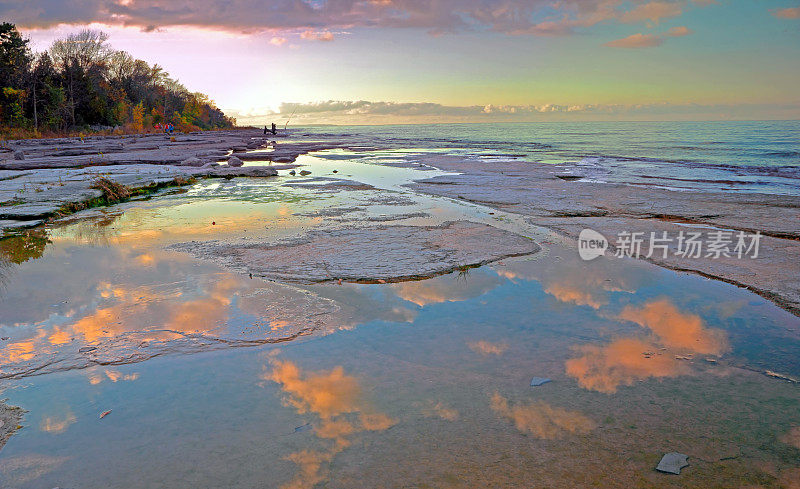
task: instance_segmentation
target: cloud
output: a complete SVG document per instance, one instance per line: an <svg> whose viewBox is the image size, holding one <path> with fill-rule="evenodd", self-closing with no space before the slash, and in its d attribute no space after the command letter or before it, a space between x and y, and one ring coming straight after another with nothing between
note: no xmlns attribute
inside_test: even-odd
<svg viewBox="0 0 800 489"><path fill-rule="evenodd" d="M660 46L664 41L662 37L656 35L636 33L624 38L619 39L605 43L604 46L622 48L639 48Z"/></svg>
<svg viewBox="0 0 800 489"><path fill-rule="evenodd" d="M285 37L281 37L275 36L270 39L270 44L277 46L281 46L287 43L289 41Z"/></svg>
<svg viewBox="0 0 800 489"><path fill-rule="evenodd" d="M320 41L329 42L334 40L334 35L329 31L321 31L305 30L300 35L301 39L308 40L313 40Z"/></svg>
<svg viewBox="0 0 800 489"><path fill-rule="evenodd" d="M648 34L636 33L624 38L619 39L605 43L604 46L622 48L637 48L654 47L662 45L667 37L683 37L692 34L692 30L685 26L671 27L667 32L660 34Z"/></svg>
<svg viewBox="0 0 800 489"><path fill-rule="evenodd" d="M676 17L681 15L684 5L678 2L657 1L647 3L638 5L632 9L625 12L619 17L620 22L627 23L634 23L647 21L653 24L658 24L662 19Z"/></svg>
<svg viewBox="0 0 800 489"><path fill-rule="evenodd" d="M771 11L772 15L779 18L788 19L796 19L800 18L800 7L792 7L788 8L773 10Z"/></svg>
<svg viewBox="0 0 800 489"><path fill-rule="evenodd" d="M86 24L94 22L112 25L135 26L149 32L163 27L186 26L241 32L312 32L317 40L333 40L332 30L356 28L406 28L423 29L434 35L457 32L486 30L513 35L564 35L605 22L652 23L680 15L691 6L710 3L684 0L563 0L556 2L549 0L433 0L366 1L362 0L278 0L266 3L258 0L86 0L79 2L61 2L46 0L6 0L0 4L0 16L27 28L46 28L61 24Z"/></svg>
<svg viewBox="0 0 800 489"><path fill-rule="evenodd" d="M683 26L678 26L672 28L668 30L666 35L670 37L681 37L692 34L694 32L687 27Z"/></svg>
<svg viewBox="0 0 800 489"><path fill-rule="evenodd" d="M434 103L418 103L359 101L336 101L331 100L305 103L282 103L277 110L245 113L234 111L225 111L243 125L259 125L291 117L291 126L311 124L380 124L458 122L519 122L587 120L713 120L796 119L800 118L800 101L765 104L710 104L688 103L608 104L567 104L553 103L534 105L491 105L451 106Z"/></svg>
<svg viewBox="0 0 800 489"><path fill-rule="evenodd" d="M513 422L518 430L529 433L540 439L556 439L568 433L575 434L589 433L597 426L591 419L576 411L570 411L559 407L555 407L541 401L528 404L517 405L511 406L506 398L495 392L491 398L491 409L500 416Z"/></svg>

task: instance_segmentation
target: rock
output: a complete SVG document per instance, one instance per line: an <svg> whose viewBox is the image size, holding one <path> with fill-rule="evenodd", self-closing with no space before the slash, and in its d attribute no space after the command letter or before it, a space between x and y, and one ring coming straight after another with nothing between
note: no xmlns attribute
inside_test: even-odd
<svg viewBox="0 0 800 489"><path fill-rule="evenodd" d="M688 456L677 452L671 452L664 455L656 468L657 471L674 474L680 474L681 468L688 466Z"/></svg>
<svg viewBox="0 0 800 489"><path fill-rule="evenodd" d="M23 160L25 159L24 152L22 151L15 151L14 154L14 159L17 160Z"/></svg>
<svg viewBox="0 0 800 489"><path fill-rule="evenodd" d="M305 176L311 174L311 172L307 170L301 170L299 173L300 175Z"/></svg>
<svg viewBox="0 0 800 489"><path fill-rule="evenodd" d="M85 353L97 350L97 347L89 346L85 346L87 347L83 347L79 348L79 353Z"/></svg>
<svg viewBox="0 0 800 489"><path fill-rule="evenodd" d="M533 377L530 383L530 386L540 386L547 383L551 382L551 379L547 378L537 377Z"/></svg>
<svg viewBox="0 0 800 489"><path fill-rule="evenodd" d="M208 162L204 164L203 164L202 168L214 168L220 166L220 164L216 162Z"/></svg>
<svg viewBox="0 0 800 489"><path fill-rule="evenodd" d="M243 162L242 160L235 156L231 156L227 161L228 166L235 167L242 167L244 163Z"/></svg>
<svg viewBox="0 0 800 489"><path fill-rule="evenodd" d="M291 170L290 169L289 174L293 176L296 175L296 174L295 170Z"/></svg>
<svg viewBox="0 0 800 489"><path fill-rule="evenodd" d="M196 157L190 157L180 162L180 166L202 167L205 163L200 159Z"/></svg>

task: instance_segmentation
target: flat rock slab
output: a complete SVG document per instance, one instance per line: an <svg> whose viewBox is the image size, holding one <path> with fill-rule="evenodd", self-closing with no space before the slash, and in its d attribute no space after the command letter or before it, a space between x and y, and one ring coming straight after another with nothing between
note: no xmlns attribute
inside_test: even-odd
<svg viewBox="0 0 800 489"><path fill-rule="evenodd" d="M455 221L436 226L385 226L350 228L327 231L313 231L299 238L272 243L229 244L217 242L195 242L175 244L171 248L189 252L199 257L213 260L229 268L245 271L265 278L309 283L340 279L348 281L379 283L418 279L451 272L465 266L481 265L507 257L531 254L539 251L540 247L531 239L487 225L465 221Z"/></svg>
<svg viewBox="0 0 800 489"><path fill-rule="evenodd" d="M533 377L530 383L530 386L534 387L536 386L540 386L547 383L551 382L551 379L547 378L537 377Z"/></svg>
<svg viewBox="0 0 800 489"><path fill-rule="evenodd" d="M673 474L680 474L681 469L689 465L688 462L688 456L677 452L671 452L664 455L656 468L657 471Z"/></svg>

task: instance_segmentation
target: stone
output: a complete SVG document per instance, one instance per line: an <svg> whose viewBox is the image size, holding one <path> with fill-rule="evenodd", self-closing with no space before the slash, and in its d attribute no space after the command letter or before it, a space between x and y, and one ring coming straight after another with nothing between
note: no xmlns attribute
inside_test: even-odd
<svg viewBox="0 0 800 489"><path fill-rule="evenodd" d="M81 353L85 353L97 350L97 347L88 346L86 347L82 347L78 350L80 354Z"/></svg>
<svg viewBox="0 0 800 489"><path fill-rule="evenodd" d="M180 166L202 167L205 163L200 159L196 157L190 157L180 162Z"/></svg>
<svg viewBox="0 0 800 489"><path fill-rule="evenodd" d="M688 456L677 452L671 452L664 455L656 468L657 471L673 474L680 474L681 469L689 465L688 462Z"/></svg>
<svg viewBox="0 0 800 489"><path fill-rule="evenodd" d="M299 173L300 175L305 176L311 174L311 172L307 170L301 170Z"/></svg>
<svg viewBox="0 0 800 489"><path fill-rule="evenodd" d="M547 383L551 382L551 379L547 378L537 377L533 377L530 383L530 386L540 386Z"/></svg>
<svg viewBox="0 0 800 489"><path fill-rule="evenodd" d="M244 163L241 159L235 156L231 156L227 161L228 166L235 167L242 167Z"/></svg>
<svg viewBox="0 0 800 489"><path fill-rule="evenodd" d="M25 158L25 156L23 151L18 151L14 152L14 159L17 160L24 160Z"/></svg>

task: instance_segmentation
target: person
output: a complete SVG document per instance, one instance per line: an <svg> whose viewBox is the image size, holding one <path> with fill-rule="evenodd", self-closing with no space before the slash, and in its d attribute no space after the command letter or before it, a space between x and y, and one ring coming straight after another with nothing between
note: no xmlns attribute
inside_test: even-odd
<svg viewBox="0 0 800 489"><path fill-rule="evenodd" d="M266 135L267 133L267 126L265 125L264 127L263 134Z"/></svg>
<svg viewBox="0 0 800 489"><path fill-rule="evenodd" d="M271 131L273 135L276 135L277 133L276 125L273 121Z"/></svg>

